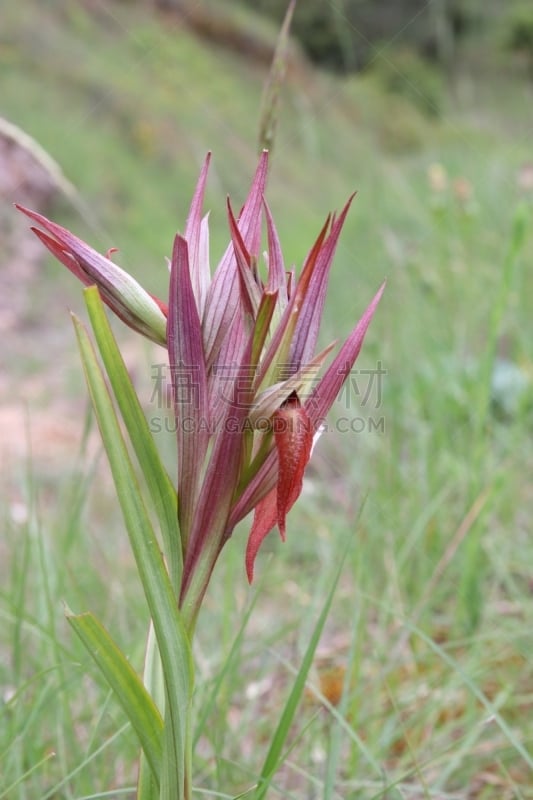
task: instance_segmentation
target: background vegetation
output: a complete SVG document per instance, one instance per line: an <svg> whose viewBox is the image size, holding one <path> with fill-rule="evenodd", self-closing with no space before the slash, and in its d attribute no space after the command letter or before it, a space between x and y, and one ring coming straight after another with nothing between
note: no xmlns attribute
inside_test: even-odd
<svg viewBox="0 0 533 800"><path fill-rule="evenodd" d="M293 46L268 191L288 263L301 263L326 214L358 190L333 269L323 342L347 333L384 277L388 278L387 294L372 325L357 374L337 406L338 429L323 436L305 493L290 518L288 543L282 548L273 535L270 552L258 565L259 584L248 590L243 567L244 529L230 542L218 568L200 625L196 655L201 676L196 695L198 718L210 721L199 743L198 797L235 795L252 784L272 726L343 548L351 541L350 553L287 761L272 798L531 798L532 782L532 415L532 118L531 49L521 34L524 5L494 2L481 25L479 3L441 4L476 21L454 41L453 59L443 66L414 40L432 33L436 3L405 10L403 21L369 37L364 71L340 75L319 71ZM146 617L107 471L90 419L67 308L83 312L79 286L53 262L37 264L9 203L25 197L12 190L1 209L2 343L4 367L0 381L2 472L0 568L1 797L18 799L132 797L137 743L64 623L62 600L76 611L91 609L107 624L137 666L141 666ZM223 198L229 193L237 207L255 166L258 107L277 24L255 14L250 3L165 3L28 0L0 7L0 113L32 135L59 164L76 193L46 201L46 212L101 249L118 246L117 258L156 293L167 293L167 257L175 230L182 230L194 182L207 149L215 153L207 204L211 209L213 265L227 241ZM296 31L311 7L331 10L337 67L361 66L350 48L354 29L339 16L380 6L379 4L301 3ZM150 419L165 413L152 398L151 368L162 356L121 336ZM361 403L377 365L386 371L381 381ZM172 464L173 443L162 441Z"/></svg>

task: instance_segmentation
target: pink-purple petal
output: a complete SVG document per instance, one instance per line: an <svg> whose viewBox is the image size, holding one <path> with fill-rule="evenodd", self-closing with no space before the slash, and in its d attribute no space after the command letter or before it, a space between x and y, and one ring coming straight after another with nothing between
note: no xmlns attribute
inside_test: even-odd
<svg viewBox="0 0 533 800"><path fill-rule="evenodd" d="M201 491L199 495L192 529L185 556L181 595L182 599L186 593L196 565L199 559L208 550L211 554L213 564L226 539L232 500L239 480L243 439L243 430L253 392L249 370L252 342L250 337L234 376L224 414L217 427L208 466L203 479Z"/></svg>
<svg viewBox="0 0 533 800"><path fill-rule="evenodd" d="M178 493L179 499L178 516L182 540L186 544L194 520L205 456L209 441L210 414L201 326L189 270L188 247L186 240L178 234L175 239L172 259L169 294L168 341L169 363L173 390L178 456Z"/></svg>
<svg viewBox="0 0 533 800"><path fill-rule="evenodd" d="M205 225L202 231L202 213L205 190L211 155L208 153L204 162L195 190L187 219L184 237L188 242L189 265L191 280L200 316L205 302L206 279L205 272L205 249L202 245L202 233L205 237Z"/></svg>
<svg viewBox="0 0 533 800"><path fill-rule="evenodd" d="M283 311L286 306L288 301L287 286L287 277L285 273L284 261L278 235L272 215L267 203L264 200L263 205L265 215L267 232L268 250L268 273L267 290L270 292L278 291L278 306Z"/></svg>
<svg viewBox="0 0 533 800"><path fill-rule="evenodd" d="M236 373L237 365L241 363L243 353L248 340L243 321L241 315L236 315L231 324L225 338L217 360L209 372L208 376L210 405L213 423L216 426L224 415L226 405L231 398L233 383Z"/></svg>
<svg viewBox="0 0 533 800"><path fill-rule="evenodd" d="M358 322L310 396L305 403L306 409L316 429L320 425L329 411L359 354L368 328L384 291L385 283L383 283Z"/></svg>
<svg viewBox="0 0 533 800"><path fill-rule="evenodd" d="M304 300L313 272L318 257L329 226L329 215L319 234L304 263L300 277L278 324L262 360L256 383L256 388L276 381L275 374L281 364L286 371L287 377L294 373L300 365L290 360L290 349L301 306Z"/></svg>
<svg viewBox="0 0 533 800"><path fill-rule="evenodd" d="M233 245L231 242L213 276L208 294L204 319L204 337L206 357L208 368L215 362L229 324L237 313L240 297L240 292ZM238 220L238 225L244 244L251 255L257 257L261 239L262 201L266 183L268 164L268 153L263 151L246 201Z"/></svg>
<svg viewBox="0 0 533 800"><path fill-rule="evenodd" d="M261 291L257 283L251 267L251 256L246 247L239 230L228 197L227 204L228 218L231 238L232 242L240 280L241 294L241 312L243 312L253 319L256 317L261 297Z"/></svg>
<svg viewBox="0 0 533 800"><path fill-rule="evenodd" d="M43 216L17 204L16 208L43 227L51 237L32 227L34 232L51 252L86 286L94 284L98 286L105 302L126 324L159 344L166 344L166 318L158 302L130 275L109 259L102 255L66 229Z"/></svg>
<svg viewBox="0 0 533 800"><path fill-rule="evenodd" d="M277 382L261 392L256 394L254 404L250 411L250 418L252 422L265 417L270 418L275 411L283 404L291 394L295 392L303 399L310 395L314 386L318 381L319 370L336 343L334 341L324 349L313 359L298 370L287 379L283 380L284 374L280 371Z"/></svg>
<svg viewBox="0 0 533 800"><path fill-rule="evenodd" d="M330 271L338 240L347 214L354 197L353 194L344 207L340 215L332 225L331 231L320 250L316 260L307 290L301 306L290 351L290 361L298 364L305 363L313 356L320 328Z"/></svg>

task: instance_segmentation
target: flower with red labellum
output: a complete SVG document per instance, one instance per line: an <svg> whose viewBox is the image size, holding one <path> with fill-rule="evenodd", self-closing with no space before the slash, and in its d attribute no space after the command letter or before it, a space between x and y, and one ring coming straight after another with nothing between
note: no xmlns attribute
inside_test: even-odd
<svg viewBox="0 0 533 800"><path fill-rule="evenodd" d="M276 496L277 502L277 522L283 541L286 533L286 514L301 492L304 472L310 458L314 438L311 421L306 411L302 406L295 392L283 404L281 408L274 413L272 420L274 436L278 457L278 476Z"/></svg>
<svg viewBox="0 0 533 800"><path fill-rule="evenodd" d="M262 542L277 523L283 542L286 534L286 515L301 493L304 473L310 458L314 439L314 432L310 418L294 392L272 416L272 426L278 459L278 474L276 487L269 492L255 507L254 520L248 541L245 560L248 579L252 583L255 558Z"/></svg>

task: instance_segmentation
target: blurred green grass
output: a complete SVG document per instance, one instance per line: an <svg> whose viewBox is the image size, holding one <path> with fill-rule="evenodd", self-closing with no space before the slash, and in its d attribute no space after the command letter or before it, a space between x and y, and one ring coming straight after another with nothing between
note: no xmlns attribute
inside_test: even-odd
<svg viewBox="0 0 533 800"><path fill-rule="evenodd" d="M428 120L405 98L385 94L375 75L339 80L309 71L293 77L285 90L268 194L288 263L300 264L328 212L357 190L332 273L322 342L347 334L383 278L388 277L387 293L372 325L358 369L384 368L381 398L373 393L363 409L355 388L341 399L332 418L355 420L358 433L327 433L318 448L305 495L291 515L288 544L281 548L273 535L257 571L265 576L244 643L240 644L200 745L198 787L237 793L253 782L279 705L346 536L355 541L324 642L325 660L347 672L345 697L334 717L310 694L287 766L272 797L532 798L531 766L520 747L531 748L532 647L531 536L531 315L533 238L529 234L502 281L518 213L530 230L532 203L516 178L530 157L531 86L513 76L468 75L445 97L441 119ZM255 165L257 118L265 70L193 36L179 25L159 23L135 3L101 4L93 16L76 3L4 4L0 35L1 113L31 133L60 164L81 195L78 210L62 201L54 217L99 248L119 247L118 259L155 293L167 293L166 262L174 233L184 222L197 173L208 148L215 154L206 206L212 209L212 267L226 245L225 196L238 208ZM2 772L5 797L21 799L132 796L135 750L130 731L111 739L124 718L98 683L84 676L87 660L65 628L60 602L99 613L140 667L146 618L105 467L91 455L75 451L51 472L36 459L11 466L3 498L2 619ZM73 374L75 354L65 305L81 309L79 287L50 262L36 279L27 360L6 340L6 367L24 394L25 377L53 387L66 370L67 402L85 410L85 391ZM242 566L246 526L230 542L215 576L198 634L199 710L228 655L242 613L251 601ZM492 377L499 364L514 364L527 379L526 393L502 415L492 402ZM427 170L438 162L449 176L447 186L431 189Z"/></svg>

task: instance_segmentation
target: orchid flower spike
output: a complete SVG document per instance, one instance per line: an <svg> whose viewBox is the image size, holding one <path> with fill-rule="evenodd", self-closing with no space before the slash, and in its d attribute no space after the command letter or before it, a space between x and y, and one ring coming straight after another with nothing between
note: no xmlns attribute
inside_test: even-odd
<svg viewBox="0 0 533 800"><path fill-rule="evenodd" d="M161 302L144 290L132 277L63 228L30 210L20 209L45 230L33 229L46 247L86 285L96 283L106 304L129 326L167 348L176 423L178 519L184 563L180 603L196 613L218 555L239 521L253 511L254 517L246 548L245 563L248 579L252 581L257 553L266 536L276 525L285 539L286 516L301 492L304 473L323 422L359 354L367 330L383 291L381 287L322 375L318 377L335 344L315 352L330 272L339 237L353 198L349 199L338 216L328 216L298 274L286 270L276 228L264 197L269 153L261 155L247 198L238 217L227 204L230 243L212 276L209 268L208 217L202 212L210 155L206 156L183 233L176 236L172 253L168 303ZM263 227L266 231L267 253L259 266Z"/></svg>

